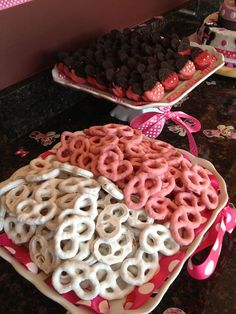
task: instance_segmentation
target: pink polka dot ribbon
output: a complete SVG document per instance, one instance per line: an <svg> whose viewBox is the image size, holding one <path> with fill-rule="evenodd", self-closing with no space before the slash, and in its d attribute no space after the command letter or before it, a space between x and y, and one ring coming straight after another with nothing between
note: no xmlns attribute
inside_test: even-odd
<svg viewBox="0 0 236 314"><path fill-rule="evenodd" d="M189 143L190 151L193 155L197 156L198 154L196 143L192 135L193 132L198 132L201 128L201 124L199 120L183 112L179 111L171 112L171 106L164 108L162 113L150 112L144 113L139 115L132 120L130 124L134 129L138 129L142 131L145 136L152 138L157 138L161 133L166 121L170 119L177 124L181 125L186 131L188 138ZM187 119L194 123L192 127L183 120L181 118Z"/></svg>
<svg viewBox="0 0 236 314"><path fill-rule="evenodd" d="M180 251L180 252L172 256L165 256L160 259L160 269L153 277L150 281L138 287L135 287L133 291L128 295L124 304L124 308L129 310L138 308L145 304L152 294L160 288L168 277L174 270L177 267L184 257L186 253L185 251Z"/></svg>
<svg viewBox="0 0 236 314"><path fill-rule="evenodd" d="M19 5L24 3L32 1L33 0L0 0L0 11L3 10Z"/></svg>
<svg viewBox="0 0 236 314"><path fill-rule="evenodd" d="M236 210L231 208L230 206L226 206L221 212L218 216L214 223L204 237L202 242L188 261L187 265L187 269L190 276L194 278L199 280L203 280L207 278L212 275L216 267L222 247L222 243L225 232L231 233L236 225ZM193 259L194 255L209 247L212 247L207 257L203 263L198 265L194 264Z"/></svg>

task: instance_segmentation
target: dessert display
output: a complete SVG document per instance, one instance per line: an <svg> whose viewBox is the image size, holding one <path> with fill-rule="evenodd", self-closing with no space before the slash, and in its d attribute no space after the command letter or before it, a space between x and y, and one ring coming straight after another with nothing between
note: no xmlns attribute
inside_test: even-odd
<svg viewBox="0 0 236 314"><path fill-rule="evenodd" d="M117 30L112 30L111 32L100 37L85 48L80 48L73 53L58 53L57 71L62 75L64 75L76 85L83 86L92 86L103 93L107 92L119 98L125 98L137 103L161 102L170 92L178 89L182 82L188 81L194 78L199 70L202 71L207 68L216 61L215 56L210 52L202 47L193 47L187 38L180 39L176 33L166 37L161 37L155 30L143 33L136 29L130 29L126 28L121 32Z"/></svg>
<svg viewBox="0 0 236 314"><path fill-rule="evenodd" d="M198 35L200 42L204 44L209 45L215 48L218 52L223 54L225 59L225 67L234 70L236 67L236 5L234 0L228 0L223 2L219 12L214 13L210 15L204 20L203 25L199 28Z"/></svg>
<svg viewBox="0 0 236 314"><path fill-rule="evenodd" d="M31 161L30 164L16 171L5 183L1 184L0 193L1 210L0 215L0 230L6 233L9 239L16 244L25 247L29 250L31 259L38 268L51 277L52 285L59 294L65 294L72 291L82 300L91 300L99 296L106 300L122 299L138 287L148 282L161 271L160 265L165 258L187 250L205 224L207 218L220 206L218 187L211 185L212 172L201 165L190 161L189 157L169 144L158 140L152 141L145 139L141 132L125 125L109 124L104 126L93 126L81 132L63 132L59 145L52 151Z"/></svg>

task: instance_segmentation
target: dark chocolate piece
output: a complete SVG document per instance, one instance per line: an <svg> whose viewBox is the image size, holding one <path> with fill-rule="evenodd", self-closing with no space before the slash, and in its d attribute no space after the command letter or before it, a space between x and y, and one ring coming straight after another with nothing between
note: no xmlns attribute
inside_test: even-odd
<svg viewBox="0 0 236 314"><path fill-rule="evenodd" d="M183 38L179 44L178 48L177 49L179 52L184 51L190 48L190 43L189 39L185 38Z"/></svg>
<svg viewBox="0 0 236 314"><path fill-rule="evenodd" d="M165 60L165 56L164 53L160 52L158 52L157 55L157 59L160 61L164 61Z"/></svg>
<svg viewBox="0 0 236 314"><path fill-rule="evenodd" d="M201 48L197 47L193 47L191 51L191 59L194 60L199 54L200 56L200 54L203 50Z"/></svg>
<svg viewBox="0 0 236 314"><path fill-rule="evenodd" d="M188 58L184 57L180 57L176 59L176 67L178 71L179 71L184 68L184 67L188 61Z"/></svg>
<svg viewBox="0 0 236 314"><path fill-rule="evenodd" d="M115 75L115 70L112 68L108 68L110 69L106 69L105 74L107 81L110 81L108 82L112 81Z"/></svg>
<svg viewBox="0 0 236 314"><path fill-rule="evenodd" d="M95 69L93 65L86 65L84 69L86 74L89 76L94 76L95 74Z"/></svg>
<svg viewBox="0 0 236 314"><path fill-rule="evenodd" d="M114 66L111 60L109 59L107 59L103 61L102 64L102 65L104 69L113 68Z"/></svg>
<svg viewBox="0 0 236 314"><path fill-rule="evenodd" d="M173 71L168 68L161 68L158 73L159 79L161 82L165 80L166 78L172 74L173 74Z"/></svg>
<svg viewBox="0 0 236 314"><path fill-rule="evenodd" d="M141 83L135 82L137 83L133 83L132 86L131 84L133 92L138 95L142 95L144 90L143 91L143 87Z"/></svg>
<svg viewBox="0 0 236 314"><path fill-rule="evenodd" d="M148 79L144 81L143 84L143 90L146 91L150 90L155 86L156 82L156 81L152 79Z"/></svg>
<svg viewBox="0 0 236 314"><path fill-rule="evenodd" d="M177 49L179 45L180 42L179 39L175 38L174 37L171 41L171 48L175 51L177 51Z"/></svg>
<svg viewBox="0 0 236 314"><path fill-rule="evenodd" d="M137 66L137 70L140 74L141 73L145 72L146 68L147 67L143 64L141 63Z"/></svg>

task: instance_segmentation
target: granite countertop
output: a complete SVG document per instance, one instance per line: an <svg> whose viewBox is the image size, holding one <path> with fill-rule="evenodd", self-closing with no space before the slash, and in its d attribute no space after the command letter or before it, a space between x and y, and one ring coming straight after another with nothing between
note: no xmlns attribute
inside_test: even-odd
<svg viewBox="0 0 236 314"><path fill-rule="evenodd" d="M36 77L2 94L1 101L0 117L3 122L0 127L1 134L0 149L2 157L0 169L0 181L7 179L14 171L54 145L57 140L56 135L65 130L73 131L78 130L94 125L120 121L110 116L110 112L116 105L98 98L62 87L52 81L50 71L46 71ZM224 178L227 184L230 201L236 205L236 129L236 81L222 76L213 75L191 92L174 110L181 110L199 119L203 125L201 131L194 135L199 151L199 156L207 159L213 163L218 171ZM230 235L225 235L223 247L216 270L210 278L204 281L198 281L191 278L187 273L185 267L167 292L158 306L152 313L161 314L167 307L179 307L188 314L205 314L224 313L231 314L236 313L236 230ZM0 278L1 292L0 313L58 314L67 312L60 305L44 296L30 283L24 279L4 260L0 258ZM180 32L189 35L196 29L199 23L195 18L189 20L181 15L176 13L169 16L169 20L162 22L163 33L178 25ZM185 132L169 121L159 138L179 148L189 149ZM38 131L47 135L48 141L36 140L31 131ZM24 151L29 152L24 157L19 155ZM14 114L13 122L8 119ZM46 134L52 131L56 133Z"/></svg>

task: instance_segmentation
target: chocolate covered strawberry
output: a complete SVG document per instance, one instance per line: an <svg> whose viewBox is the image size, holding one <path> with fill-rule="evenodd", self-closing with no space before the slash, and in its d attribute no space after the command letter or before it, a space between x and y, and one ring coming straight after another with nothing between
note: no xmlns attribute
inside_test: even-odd
<svg viewBox="0 0 236 314"><path fill-rule="evenodd" d="M65 75L69 78L70 78L70 76L71 72L69 68L64 64L63 71Z"/></svg>
<svg viewBox="0 0 236 314"><path fill-rule="evenodd" d="M58 62L60 63L57 63L57 68L59 73L64 73L64 64L62 62Z"/></svg>
<svg viewBox="0 0 236 314"><path fill-rule="evenodd" d="M126 94L124 90L120 87L119 86L115 86L111 88L111 90L114 94L115 95L119 98L122 98L126 96Z"/></svg>
<svg viewBox="0 0 236 314"><path fill-rule="evenodd" d="M197 70L202 70L208 67L211 63L213 58L211 54L207 51L205 51L197 47L195 48L193 48L193 50L191 54L191 57Z"/></svg>
<svg viewBox="0 0 236 314"><path fill-rule="evenodd" d="M178 72L178 76L180 80L187 80L189 79L195 74L196 70L196 69L193 62L185 57L181 57L176 60L176 67Z"/></svg>
<svg viewBox="0 0 236 314"><path fill-rule="evenodd" d="M134 91L132 87L128 87L130 88L126 91L126 94L127 98L128 98L135 101L140 101L142 99L141 95L139 95L136 93Z"/></svg>
<svg viewBox="0 0 236 314"><path fill-rule="evenodd" d="M114 85L111 88L112 92L118 97L121 98L126 96L126 90L128 89L129 85L128 80L126 76L123 72L119 71L118 70L115 74L115 76L114 80L112 76L111 80L107 75L108 82L110 79L110 83Z"/></svg>
<svg viewBox="0 0 236 314"><path fill-rule="evenodd" d="M191 49L189 39L185 38L183 38L180 42L178 47L177 50L178 54L183 56L190 55L191 53Z"/></svg>
<svg viewBox="0 0 236 314"><path fill-rule="evenodd" d="M144 91L143 98L146 101L150 101L155 102L160 101L163 97L165 92L164 89L163 85L160 82L152 80L146 80L148 81L144 81L143 86Z"/></svg>
<svg viewBox="0 0 236 314"><path fill-rule="evenodd" d="M177 73L172 70L168 68L162 68L161 70L160 68L158 75L159 73L159 79L165 90L166 91L170 91L174 89L178 84L179 80Z"/></svg>
<svg viewBox="0 0 236 314"><path fill-rule="evenodd" d="M71 79L76 83L80 84L84 84L87 83L87 76L84 70L84 69L83 65L73 65L72 69L71 70L68 74Z"/></svg>
<svg viewBox="0 0 236 314"><path fill-rule="evenodd" d="M69 74L71 79L76 83L81 84L85 84L87 81L87 79L82 77L77 76L77 75L73 69L72 69L70 73Z"/></svg>

